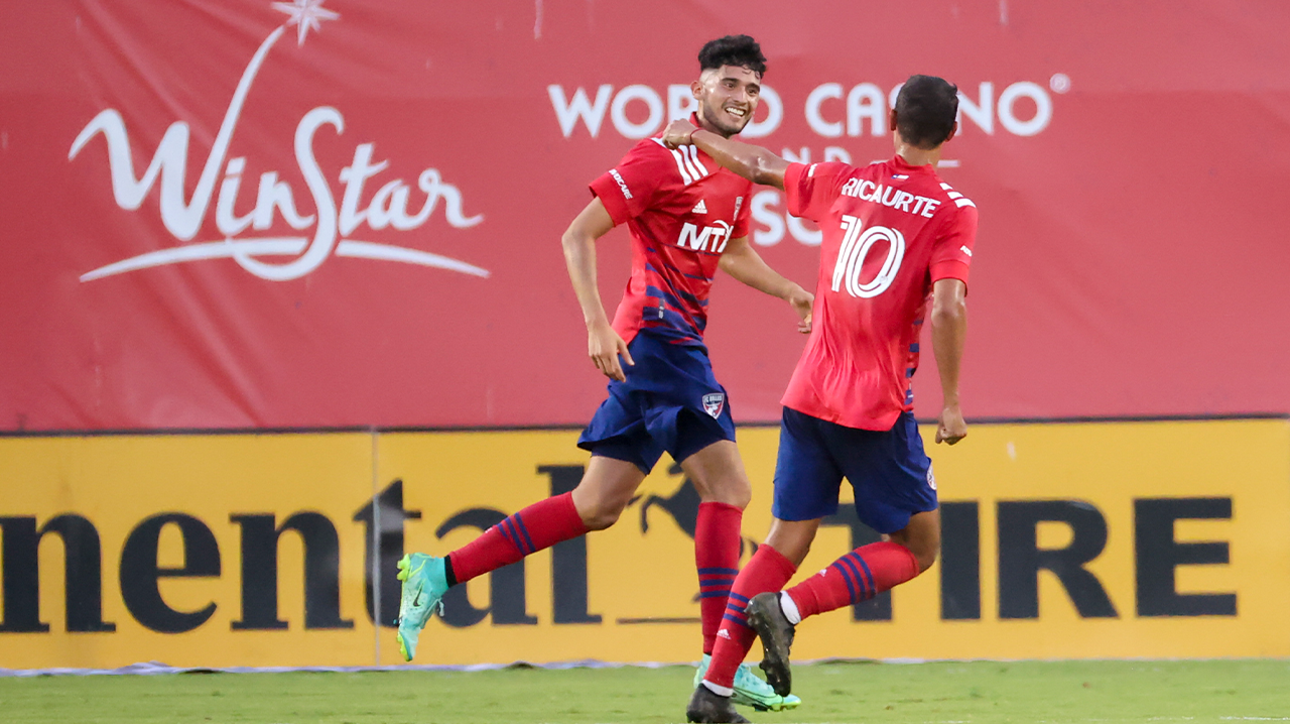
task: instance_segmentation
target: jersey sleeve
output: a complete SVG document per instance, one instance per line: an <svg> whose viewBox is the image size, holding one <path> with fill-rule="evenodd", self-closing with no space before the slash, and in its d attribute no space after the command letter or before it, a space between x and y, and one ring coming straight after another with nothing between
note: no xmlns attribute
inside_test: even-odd
<svg viewBox="0 0 1290 724"><path fill-rule="evenodd" d="M930 275L932 283L945 278L959 279L967 284L977 229L978 216L976 207L970 205L959 208L955 214L947 220L945 229L938 237L932 251L930 267Z"/></svg>
<svg viewBox="0 0 1290 724"><path fill-rule="evenodd" d="M837 162L826 162L813 164L791 163L785 173L784 182L789 211L792 215L820 222L837 197L840 183L854 168L848 164Z"/></svg>
<svg viewBox="0 0 1290 724"><path fill-rule="evenodd" d="M731 234L732 238L740 238L748 236L750 232L750 212L752 204L753 186L750 181L742 190L738 198L743 200L735 202L739 205L734 223L734 227Z"/></svg>
<svg viewBox="0 0 1290 724"><path fill-rule="evenodd" d="M651 206L667 170L662 164L663 154L659 153L661 147L648 138L631 149L616 166L589 183L590 190L603 204L616 226L638 216Z"/></svg>

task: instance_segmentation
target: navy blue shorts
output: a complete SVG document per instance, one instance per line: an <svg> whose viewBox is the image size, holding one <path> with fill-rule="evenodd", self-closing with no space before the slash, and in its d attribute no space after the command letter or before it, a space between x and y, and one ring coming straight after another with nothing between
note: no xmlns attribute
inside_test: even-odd
<svg viewBox="0 0 1290 724"><path fill-rule="evenodd" d="M934 477L913 414L904 411L890 431L872 431L847 427L786 408L783 412L779 450L774 482L773 516L788 521L814 520L837 512L841 479L846 476L854 491L856 510L860 521L881 534L893 533L906 527L912 514L936 509L938 504Z"/></svg>
<svg viewBox="0 0 1290 724"><path fill-rule="evenodd" d="M715 442L735 439L735 430L725 389L715 379L705 347L674 344L642 330L628 346L636 365L623 365L627 382L609 381L609 394L579 438L578 446L600 456L631 462L648 475L665 450L677 463Z"/></svg>

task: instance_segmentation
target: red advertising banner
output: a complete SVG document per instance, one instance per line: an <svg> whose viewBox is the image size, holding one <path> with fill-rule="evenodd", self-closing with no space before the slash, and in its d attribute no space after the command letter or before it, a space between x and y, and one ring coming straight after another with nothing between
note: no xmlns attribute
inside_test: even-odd
<svg viewBox="0 0 1290 724"><path fill-rule="evenodd" d="M884 118L899 83L915 71L945 76L961 89L961 135L947 146L941 174L981 210L962 397L969 417L1041 417L1234 414L1290 411L1290 298L1279 289L1290 270L1290 249L1278 205L1290 181L1290 47L1280 39L1290 6L1257 2L1144 2L1112 6L1015 0L988 3L702 2L615 3L499 0L459 3L388 0L204 0L124 2L7 3L0 29L0 392L0 430L548 425L584 422L603 393L603 379L586 359L585 331L564 270L559 236L589 198L586 183L613 165L632 144L689 111L698 49L708 39L740 31L757 37L769 59L761 107L744 138L795 159L869 162L892 153ZM741 421L778 419L778 400L803 344L785 304L722 278L714 290L708 338L716 370ZM760 188L752 200L753 244L773 267L804 284L814 280L819 232L789 215L779 191ZM625 229L600 241L602 294L611 313L630 268ZM929 354L915 387L921 415L935 414L938 392Z"/></svg>

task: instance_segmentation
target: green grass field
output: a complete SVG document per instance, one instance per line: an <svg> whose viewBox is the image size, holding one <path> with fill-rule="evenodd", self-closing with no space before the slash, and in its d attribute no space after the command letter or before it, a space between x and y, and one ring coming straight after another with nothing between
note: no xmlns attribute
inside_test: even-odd
<svg viewBox="0 0 1290 724"><path fill-rule="evenodd" d="M201 722L404 724L683 722L692 668L565 670L512 669L474 673L402 671L357 673L221 674L14 678L0 679L0 723L29 724L48 722L158 724ZM992 662L904 664L837 663L795 667L795 690L806 702L798 711L775 714L744 711L755 722L832 722L973 724L999 722L1189 722L1290 721L1290 660L1229 660L1213 661Z"/></svg>

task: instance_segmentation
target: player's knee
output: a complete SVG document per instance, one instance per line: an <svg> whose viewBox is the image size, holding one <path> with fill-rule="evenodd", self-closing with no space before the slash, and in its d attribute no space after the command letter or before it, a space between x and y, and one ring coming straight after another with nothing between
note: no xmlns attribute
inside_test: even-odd
<svg viewBox="0 0 1290 724"><path fill-rule="evenodd" d="M939 551L938 546L932 546L925 549L911 549L917 561L920 574L931 568L934 564L938 556Z"/></svg>
<svg viewBox="0 0 1290 724"><path fill-rule="evenodd" d="M579 513L584 525L590 530L594 531L607 529L617 522L625 506L613 501L599 499L591 502L585 509L580 508Z"/></svg>
<svg viewBox="0 0 1290 724"><path fill-rule="evenodd" d="M888 536L890 540L901 545L907 549L916 560L918 567L918 574L923 573L933 566L938 556L940 545L939 536L929 535L910 535L908 530Z"/></svg>
<svg viewBox="0 0 1290 724"><path fill-rule="evenodd" d="M742 510L746 508L751 501L751 487L747 477L739 475L725 475L710 481L699 494L703 502L718 502L736 507Z"/></svg>
<svg viewBox="0 0 1290 724"><path fill-rule="evenodd" d="M728 490L721 497L720 502L739 508L741 510L745 509L751 501L751 489L746 483L741 487L733 487Z"/></svg>
<svg viewBox="0 0 1290 724"><path fill-rule="evenodd" d="M933 566L939 553L939 536L921 535L923 536L911 536L902 541L898 541L908 549L917 561L919 575Z"/></svg>

